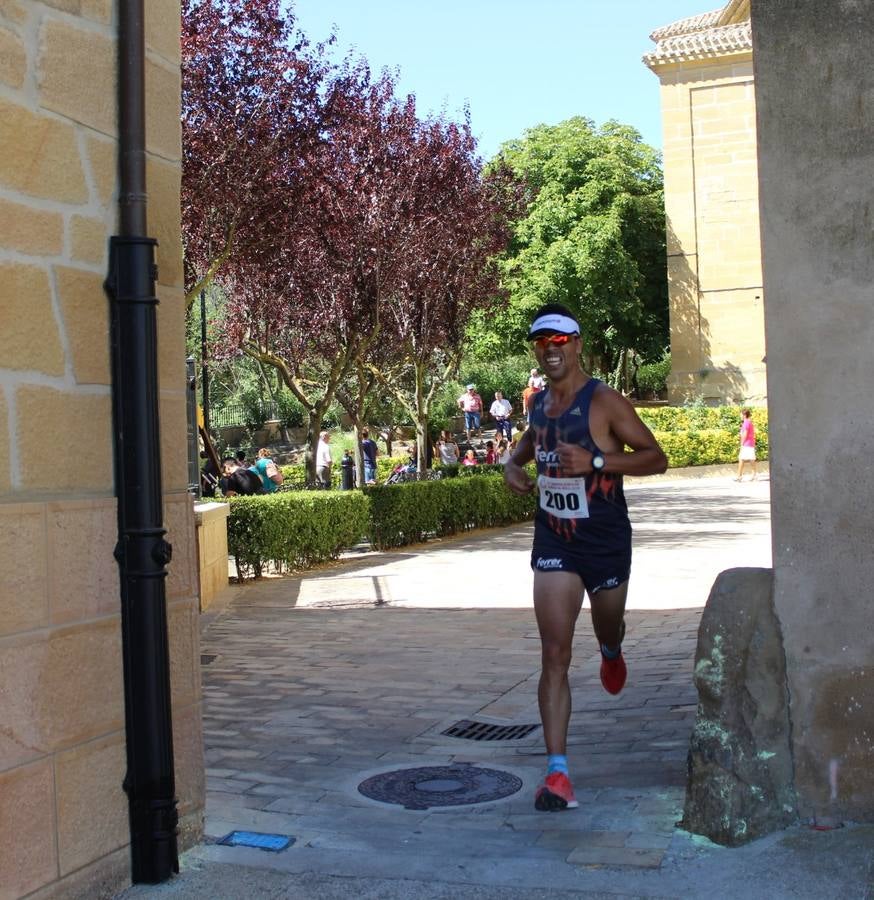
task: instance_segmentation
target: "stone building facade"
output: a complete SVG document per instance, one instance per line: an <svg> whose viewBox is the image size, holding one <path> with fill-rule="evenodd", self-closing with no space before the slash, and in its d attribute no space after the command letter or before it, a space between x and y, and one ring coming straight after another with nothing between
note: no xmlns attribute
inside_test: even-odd
<svg viewBox="0 0 874 900"><path fill-rule="evenodd" d="M869 625L872 606L871 536L874 531L874 394L871 390L871 360L874 343L874 265L871 216L874 155L874 69L863 63L874 40L874 6L854 0L756 0L751 10L758 96L759 172L769 374L774 601L783 633L791 707L795 777L801 815L831 824L837 821L874 821L874 633Z"/></svg>
<svg viewBox="0 0 874 900"><path fill-rule="evenodd" d="M644 56L644 61L660 79L663 115L665 195L667 226L672 371L669 380L669 402L676 404L700 398L709 403L762 402L766 397L764 318L758 203L756 108L748 0L733 0L722 9L679 21L652 32L655 48Z"/></svg>
<svg viewBox="0 0 874 900"><path fill-rule="evenodd" d="M94 896L124 884L130 873L127 799L121 787L126 766L119 577L112 551L117 540L107 299L108 237L117 231L116 4L109 0L0 0L0 520L3 529L0 609L0 896ZM192 505L187 485L183 274L180 229L179 3L175 0L150 0L146 5L149 234L157 239L160 406L165 523L174 552L167 583L176 779L183 847L201 834L204 791L200 713L197 556Z"/></svg>

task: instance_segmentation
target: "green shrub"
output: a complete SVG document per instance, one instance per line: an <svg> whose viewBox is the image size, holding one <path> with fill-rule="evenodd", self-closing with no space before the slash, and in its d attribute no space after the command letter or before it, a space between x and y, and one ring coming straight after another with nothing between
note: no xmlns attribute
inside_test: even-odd
<svg viewBox="0 0 874 900"><path fill-rule="evenodd" d="M643 363L638 369L636 378L638 386L641 392L646 393L658 394L666 389L667 381L671 368L671 360L670 353L666 352L660 361L653 363Z"/></svg>
<svg viewBox="0 0 874 900"><path fill-rule="evenodd" d="M278 570L304 567L338 557L342 550L357 543L367 531L370 505L368 498L358 491L333 492L313 491L279 493L268 495L231 497L228 525L228 551L235 558L239 577L249 573L260 574L267 563L273 564Z"/></svg>
<svg viewBox="0 0 874 900"><path fill-rule="evenodd" d="M736 462L740 445L738 435L731 431L715 428L698 430L672 431L653 430L654 435L667 456L669 468L718 464ZM768 459L768 439L767 430L757 430L756 439L757 455L759 459Z"/></svg>
<svg viewBox="0 0 874 900"><path fill-rule="evenodd" d="M305 417L305 411L301 402L290 391L284 390L277 394L278 417L282 425L288 428L298 428L304 425Z"/></svg>
<svg viewBox="0 0 874 900"><path fill-rule="evenodd" d="M481 463L474 466L466 466L460 463L445 465L436 465L434 470L438 470L444 478L467 477L488 474L503 474L503 466L500 464L485 464Z"/></svg>
<svg viewBox="0 0 874 900"><path fill-rule="evenodd" d="M688 406L684 407L659 407L653 408L643 407L636 409L639 416L652 430L677 432L692 429L721 428L729 431L739 438L739 432L742 419L742 407L734 406L708 407L702 406ZM762 431L767 433L768 425L768 412L766 407L750 407L757 432Z"/></svg>
<svg viewBox="0 0 874 900"><path fill-rule="evenodd" d="M283 493L303 490L308 483L305 464L301 463L287 464L280 467L283 477L283 482L279 489Z"/></svg>
<svg viewBox="0 0 874 900"><path fill-rule="evenodd" d="M370 540L375 549L385 549L420 542L430 535L443 536L470 529L511 523L532 518L536 509L536 496L532 494L521 497L510 492L504 484L503 477L497 474L484 473L480 478L444 478L434 481L412 482L394 485L380 485L364 489L371 503Z"/></svg>

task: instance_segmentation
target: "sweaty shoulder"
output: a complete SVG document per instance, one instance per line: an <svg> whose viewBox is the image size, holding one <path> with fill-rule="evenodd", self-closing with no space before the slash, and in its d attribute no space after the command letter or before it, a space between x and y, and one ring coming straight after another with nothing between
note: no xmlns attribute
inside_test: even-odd
<svg viewBox="0 0 874 900"><path fill-rule="evenodd" d="M593 438L599 447L608 452L621 449L625 442L616 433L625 431L629 423L639 421L633 405L619 392L601 382L595 389L590 408L590 430Z"/></svg>

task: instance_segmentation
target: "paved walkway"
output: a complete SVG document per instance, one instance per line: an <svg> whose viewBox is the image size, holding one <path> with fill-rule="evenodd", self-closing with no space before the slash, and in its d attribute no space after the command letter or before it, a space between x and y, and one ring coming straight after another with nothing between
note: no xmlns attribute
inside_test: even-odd
<svg viewBox="0 0 874 900"><path fill-rule="evenodd" d="M544 764L540 727L523 739L484 743L443 735L444 730L465 718L493 724L536 724L539 645L530 605L530 526L493 530L390 554L365 554L303 577L266 579L234 588L230 605L205 620L202 640L208 789L206 843L185 855L182 875L166 886L133 888L126 896L317 898L762 897L865 897L870 895L874 827L821 833L798 827L737 850L721 848L676 829L683 801L686 749L697 703L691 677L699 613L716 573L727 567L770 564L768 482L741 484L718 479L643 483L628 487L637 542L626 646L630 682L618 699L603 693L598 680L599 657L588 620L581 616L571 677L575 710L570 727L569 756L581 809L557 814L535 813L531 798ZM365 798L357 787L367 777L404 767L470 765L512 774L523 782L521 790L501 801L465 807L410 809ZM236 828L291 835L296 843L281 853L217 845L213 842Z"/></svg>

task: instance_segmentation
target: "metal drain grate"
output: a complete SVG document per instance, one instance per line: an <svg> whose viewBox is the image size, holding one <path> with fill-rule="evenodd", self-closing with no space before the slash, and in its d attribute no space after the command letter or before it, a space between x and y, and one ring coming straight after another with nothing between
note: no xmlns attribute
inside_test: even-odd
<svg viewBox="0 0 874 900"><path fill-rule="evenodd" d="M479 741L495 741L516 740L525 738L540 726L536 724L508 725L497 725L469 720L461 720L442 732L443 735L464 739Z"/></svg>
<svg viewBox="0 0 874 900"><path fill-rule="evenodd" d="M294 843L295 838L286 835L241 831L234 831L217 841L217 844L228 846L238 846L255 848L273 852L279 852L286 849Z"/></svg>

